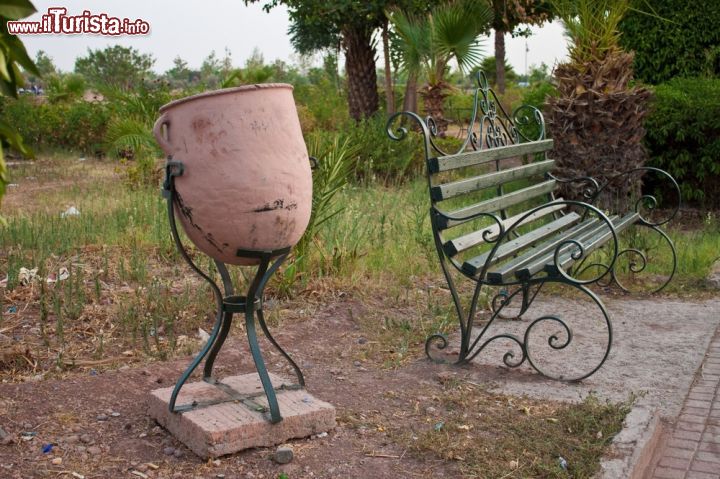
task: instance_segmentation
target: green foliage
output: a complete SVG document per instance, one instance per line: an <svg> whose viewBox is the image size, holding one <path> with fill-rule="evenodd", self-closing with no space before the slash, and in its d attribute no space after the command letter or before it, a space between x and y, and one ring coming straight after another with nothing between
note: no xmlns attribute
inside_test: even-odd
<svg viewBox="0 0 720 479"><path fill-rule="evenodd" d="M74 101L82 98L85 92L86 86L85 78L81 75L77 74L49 74L46 81L46 93L50 102L65 102Z"/></svg>
<svg viewBox="0 0 720 479"><path fill-rule="evenodd" d="M173 88L185 88L192 82L193 78L192 72L188 67L187 62L177 55L173 61L173 67L165 73L165 77L170 83Z"/></svg>
<svg viewBox="0 0 720 479"><path fill-rule="evenodd" d="M294 260L286 269L283 275L283 289L287 290L300 278L306 278L309 272L311 249L312 245L316 246L322 256L327 256L328 252L324 250L319 236L322 226L341 212L344 208L337 205L337 195L348 183L352 176L354 169L354 157L358 148L350 144L347 138L342 140L335 135L321 134L314 134L309 145L309 154L317 160L313 170L313 185L312 212L309 223L303 236L294 249Z"/></svg>
<svg viewBox="0 0 720 479"><path fill-rule="evenodd" d="M632 8L633 0L550 0L557 15L562 21L566 31L566 36L570 39L569 51L570 61L577 65L582 65L590 61L598 61L604 59L608 53L618 48L621 34L619 30L619 24L624 17Z"/></svg>
<svg viewBox="0 0 720 479"><path fill-rule="evenodd" d="M401 67L410 72L422 72L430 85L439 85L444 81L450 61L454 59L461 71L466 71L479 64L482 50L479 38L488 28L492 17L491 11L484 2L477 0L460 0L445 4L438 5L425 15L415 15L396 8L390 11L389 20L396 34L396 47L401 53Z"/></svg>
<svg viewBox="0 0 720 479"><path fill-rule="evenodd" d="M329 78L322 77L317 84L308 84L296 86L294 94L297 103L303 106L307 113L311 116L313 124L319 128L327 130L334 130L341 126L346 124L349 118L348 106L345 98L343 94ZM305 135L310 132L304 130Z"/></svg>
<svg viewBox="0 0 720 479"><path fill-rule="evenodd" d="M36 103L32 97L23 96L17 100L8 100L4 107L4 116L11 124L15 125L21 137L35 148L46 149L61 149L93 154L101 151L105 133L110 115L108 106L101 103L74 102L68 103Z"/></svg>
<svg viewBox="0 0 720 479"><path fill-rule="evenodd" d="M533 106L543 112L548 96L556 96L558 93L554 85L549 81L541 81L530 85L524 91L522 97L521 104L525 104Z"/></svg>
<svg viewBox="0 0 720 479"><path fill-rule="evenodd" d="M128 90L138 87L143 81L151 76L151 68L155 61L151 54L142 54L134 48L117 45L107 47L102 50L89 50L86 57L77 58L75 64L75 72L82 74L93 86L108 86Z"/></svg>
<svg viewBox="0 0 720 479"><path fill-rule="evenodd" d="M551 2L534 0L488 0L492 7L494 15L492 26L494 30L515 35L526 35L526 30L517 31L517 28L521 25L539 25L552 19L553 13L551 6Z"/></svg>
<svg viewBox="0 0 720 479"><path fill-rule="evenodd" d="M385 129L386 119L380 115L375 116L357 123L348 124L336 133L340 137L354 147L356 152L355 161L358 178L367 181L378 181L382 183L394 183L414 176L422 169L422 144L413 132L413 137L400 142L389 141Z"/></svg>
<svg viewBox="0 0 720 479"><path fill-rule="evenodd" d="M390 0L373 0L369 1L349 0L337 0L330 2L323 0L244 0L245 4L263 2L263 8L267 11L280 4L285 5L288 9L291 25L289 30L291 41L296 50L301 53L308 53L318 50L333 48L339 45L343 29L364 28L372 30L381 26L385 19L384 8L399 2ZM413 3L411 0L401 3Z"/></svg>
<svg viewBox="0 0 720 479"><path fill-rule="evenodd" d="M529 77L527 81L532 84L538 82L546 81L550 81L552 76L550 72L549 66L543 62L538 66L533 64L530 68Z"/></svg>
<svg viewBox="0 0 720 479"><path fill-rule="evenodd" d="M148 88L144 85L132 92L125 91L121 89L105 90L106 96L113 108L112 117L108 125L104 141L106 150L109 154L126 162L130 160L134 161L126 170L125 182L132 188L138 188L142 186L150 186L158 182L158 171L155 166L155 160L161 156L161 151L152 133L152 128L160 107L170 101L171 97L164 84L159 83L153 88Z"/></svg>
<svg viewBox="0 0 720 479"><path fill-rule="evenodd" d="M699 203L708 207L720 208L720 79L678 78L655 87L654 108L646 120L646 141L650 154L650 165L665 169L678 180L685 200Z"/></svg>
<svg viewBox="0 0 720 479"><path fill-rule="evenodd" d="M35 61L36 66L39 73L42 78L46 77L53 74L58 73L58 71L54 63L52 58L43 50L39 50L36 54Z"/></svg>
<svg viewBox="0 0 720 479"><path fill-rule="evenodd" d="M33 5L27 0L12 0L14 1L0 3L0 97L4 96L17 97L17 88L23 85L23 78L20 71L20 67L33 74L39 74L36 66L29 57L23 44L17 37L8 33L6 24L10 20L18 20L30 16L36 11ZM21 136L17 134L12 122L8 123L0 119L0 204L5 192L5 188L8 180L4 158L3 148L6 144L25 156L31 157L32 153L25 145Z"/></svg>
<svg viewBox="0 0 720 479"><path fill-rule="evenodd" d="M496 85L496 59L493 55L488 57L485 57L478 68L472 70L470 77L474 79L478 70L483 71L492 85ZM514 82L518 81L518 75L510 64L505 60L505 77L507 82Z"/></svg>
<svg viewBox="0 0 720 479"><path fill-rule="evenodd" d="M652 84L662 83L678 76L686 77L703 76L720 76L720 5L716 2L708 2L704 0L654 0L650 3L652 10L648 8L650 15L634 11L629 13L619 26L622 32L621 43L628 50L634 50L636 54L634 65L636 77Z"/></svg>

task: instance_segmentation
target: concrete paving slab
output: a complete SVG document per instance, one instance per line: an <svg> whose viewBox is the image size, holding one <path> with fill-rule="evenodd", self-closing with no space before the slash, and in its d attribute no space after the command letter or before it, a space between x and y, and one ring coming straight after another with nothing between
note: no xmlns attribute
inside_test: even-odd
<svg viewBox="0 0 720 479"><path fill-rule="evenodd" d="M267 407L267 402L257 373L224 378L221 383L238 394L247 397L250 401L236 401L223 389L205 382L188 383L183 387L177 401L178 406L197 402L199 406L186 412L171 413L168 408L172 387L153 390L148 397L148 414L195 453L205 459L231 454L249 448L274 446L295 438L302 438L331 430L335 427L335 408L330 404L316 398L303 389L281 389L277 391L277 398L283 420L276 424L271 424L266 415L256 406ZM271 374L271 379L276 388L285 383L283 379Z"/></svg>

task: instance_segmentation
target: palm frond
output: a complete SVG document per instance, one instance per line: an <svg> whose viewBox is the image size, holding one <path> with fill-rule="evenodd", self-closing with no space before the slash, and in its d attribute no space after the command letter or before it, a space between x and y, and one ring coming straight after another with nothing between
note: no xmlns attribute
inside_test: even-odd
<svg viewBox="0 0 720 479"><path fill-rule="evenodd" d="M633 7L634 0L550 0L565 29L565 34L570 44L569 49L570 57L573 62L580 64L590 60L602 58L609 52L619 48L620 32L618 26L622 19Z"/></svg>
<svg viewBox="0 0 720 479"><path fill-rule="evenodd" d="M388 18L397 37L397 46L401 52L401 67L409 72L419 72L427 61L431 50L431 40L428 23L422 18L405 12L399 9L394 9L389 12Z"/></svg>
<svg viewBox="0 0 720 479"><path fill-rule="evenodd" d="M106 145L108 149L114 156L119 157L131 152L135 155L156 156L160 154L159 148L150 128L146 123L139 119L130 117L131 118L117 118L109 123L106 135Z"/></svg>
<svg viewBox="0 0 720 479"><path fill-rule="evenodd" d="M432 42L439 58L445 59L445 64L451 58L455 59L461 71L467 71L481 62L483 49L480 36L490 23L492 15L488 7L484 2L472 0L466 0L435 8L431 17L432 29Z"/></svg>

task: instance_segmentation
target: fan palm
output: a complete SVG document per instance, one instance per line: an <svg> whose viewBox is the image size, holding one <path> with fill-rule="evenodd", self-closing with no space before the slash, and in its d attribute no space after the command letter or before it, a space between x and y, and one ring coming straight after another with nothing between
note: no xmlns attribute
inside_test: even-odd
<svg viewBox="0 0 720 479"><path fill-rule="evenodd" d="M604 181L615 173L634 169L645 164L646 154L642 142L645 132L643 125L650 93L647 89L632 85L633 73L633 53L623 51L619 45L620 32L617 25L632 7L633 0L552 0L557 14L564 24L569 42L569 61L557 66L554 73L559 95L548 100L550 132L554 138L558 175L570 178L589 176ZM609 185L598 200L600 206L607 209L627 208L632 198L638 196L640 185L638 176L628 181ZM580 198L582 185L564 185L566 198Z"/></svg>
<svg viewBox="0 0 720 479"><path fill-rule="evenodd" d="M454 59L461 71L468 71L478 64L482 58L480 36L488 31L493 14L484 0L457 0L446 4L438 5L425 15L412 15L398 9L391 10L388 16L397 38L396 45L401 53L401 65L411 76L424 77L426 84L420 91L425 103L426 112L435 120L439 133L443 134L447 126L443 112L443 101L450 87L446 80L450 62Z"/></svg>
<svg viewBox="0 0 720 479"><path fill-rule="evenodd" d="M48 98L51 103L66 102L72 102L83 97L86 89L86 83L84 77L78 74L71 73L69 74L54 74L47 78L46 90Z"/></svg>

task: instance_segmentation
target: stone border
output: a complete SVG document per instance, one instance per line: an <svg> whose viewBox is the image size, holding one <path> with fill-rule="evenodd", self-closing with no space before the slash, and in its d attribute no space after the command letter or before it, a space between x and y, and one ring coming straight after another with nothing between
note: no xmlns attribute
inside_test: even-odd
<svg viewBox="0 0 720 479"><path fill-rule="evenodd" d="M614 438L609 452L601 462L601 472L596 476L600 479L616 479L620 478L639 479L643 478L653 459L653 455L660 444L664 429L657 410L639 402L634 405L624 420L623 428Z"/></svg>

